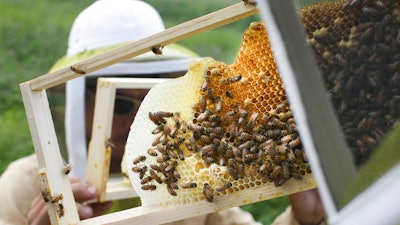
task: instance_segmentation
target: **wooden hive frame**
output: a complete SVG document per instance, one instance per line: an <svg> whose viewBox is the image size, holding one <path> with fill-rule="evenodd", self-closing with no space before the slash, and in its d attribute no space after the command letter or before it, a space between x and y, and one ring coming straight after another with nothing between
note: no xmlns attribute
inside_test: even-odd
<svg viewBox="0 0 400 225"><path fill-rule="evenodd" d="M149 51L154 46L164 46L258 13L258 9L249 4L238 3L233 5L168 29L159 33L123 46L102 54L20 84L23 100L36 154L38 158L40 171L39 172L42 191L50 199L57 199L57 201L47 201L51 224L127 224L157 224L170 222L208 213L223 209L246 204L299 191L301 187L290 181L281 189L268 192L264 189L250 190L245 195L223 196L213 203L202 201L180 206L166 207L156 207L142 206L81 221L79 217L68 177L64 172L66 166L63 162L57 139L46 93L46 89L59 85L67 81L139 55ZM89 156L89 163L88 168L92 168L91 163L99 163L99 169L89 169L92 176L90 181L98 187L100 191L99 201L109 200L133 196L132 191L119 185L115 187L109 186L107 180L101 178L108 175L107 162L107 151L103 151L107 139L109 135L112 107L105 113L95 113L95 120L105 125L105 129L94 136L91 143L93 147L97 146L101 154L97 157ZM116 88L128 88L137 87L143 81L135 80L130 80L124 83L119 80L106 79L101 82L109 82L114 87L97 94L107 98L108 105L112 103ZM308 176L302 181L314 184L312 176Z"/></svg>

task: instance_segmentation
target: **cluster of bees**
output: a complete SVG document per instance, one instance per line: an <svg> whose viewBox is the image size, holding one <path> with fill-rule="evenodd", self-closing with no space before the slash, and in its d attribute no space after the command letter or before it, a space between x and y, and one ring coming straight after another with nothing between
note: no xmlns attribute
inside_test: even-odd
<svg viewBox="0 0 400 225"><path fill-rule="evenodd" d="M357 165L361 165L366 162L379 142L400 117L400 13L400 2L391 0L337 0L339 1L312 4L302 9L300 14L309 42L315 53L317 62L324 78L326 86L347 140Z"/></svg>
<svg viewBox="0 0 400 225"><path fill-rule="evenodd" d="M59 217L60 217L64 216L65 212L63 202L62 204L63 196L62 194L56 194L53 196L52 197L49 191L42 191L41 194L44 201L44 202L53 204L56 208Z"/></svg>
<svg viewBox="0 0 400 225"><path fill-rule="evenodd" d="M151 133L155 136L152 147L148 149L146 155L140 155L134 158L132 171L139 175L142 190L154 191L159 187L165 186L170 195L177 196L181 190L193 189L194 192L199 192L203 195L202 199L212 202L215 197L266 183L272 183L277 187L281 186L292 177L300 181L305 174L312 173L299 137L296 125L293 117L269 46L264 27L262 23L252 23L245 33L241 49L235 62L230 66L214 61L203 61L203 70L197 75L202 77L197 90L198 99L193 104L191 117L185 120L181 117L179 112L169 112L165 111L149 112L149 118L155 126ZM196 157L197 162L194 166L204 169L218 168L222 172L221 176L206 175L199 179L186 177L191 174L185 165L188 158ZM186 173L183 180L182 172Z"/></svg>

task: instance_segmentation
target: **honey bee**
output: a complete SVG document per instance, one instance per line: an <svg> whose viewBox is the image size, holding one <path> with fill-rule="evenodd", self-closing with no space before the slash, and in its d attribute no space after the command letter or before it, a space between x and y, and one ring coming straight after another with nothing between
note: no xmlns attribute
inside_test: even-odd
<svg viewBox="0 0 400 225"><path fill-rule="evenodd" d="M133 164L138 164L138 163L146 160L146 157L144 156L140 156L136 157L133 161Z"/></svg>
<svg viewBox="0 0 400 225"><path fill-rule="evenodd" d="M69 164L65 164L63 168L63 174L67 175L71 172L72 168L73 167Z"/></svg>
<svg viewBox="0 0 400 225"><path fill-rule="evenodd" d="M242 77L241 75L234 75L234 76L227 78L227 82L230 83L234 83L240 81Z"/></svg>
<svg viewBox="0 0 400 225"><path fill-rule="evenodd" d="M226 85L228 82L227 78L224 78L222 77L219 82L220 84L220 86Z"/></svg>
<svg viewBox="0 0 400 225"><path fill-rule="evenodd" d="M150 190L151 191L156 190L157 186L156 188L156 185L148 184L144 185L143 185L140 187L144 190Z"/></svg>
<svg viewBox="0 0 400 225"><path fill-rule="evenodd" d="M77 67L79 66L71 66L70 69L74 72L78 74L85 74L87 73L83 70L79 68Z"/></svg>
<svg viewBox="0 0 400 225"><path fill-rule="evenodd" d="M224 166L226 166L226 159L224 157L220 157L219 161L219 165Z"/></svg>
<svg viewBox="0 0 400 225"><path fill-rule="evenodd" d="M242 0L242 3L243 1L245 5L249 5L247 4L254 6L257 4L256 0Z"/></svg>
<svg viewBox="0 0 400 225"><path fill-rule="evenodd" d="M202 113L196 118L198 122L203 122L201 121L207 120L212 113L210 110L206 110Z"/></svg>
<svg viewBox="0 0 400 225"><path fill-rule="evenodd" d="M238 137L240 141L247 141L251 139L252 137L252 135L246 132L242 132L239 136L240 137Z"/></svg>
<svg viewBox="0 0 400 225"><path fill-rule="evenodd" d="M171 161L165 169L166 173L167 172L175 170L175 168L177 164L177 162L175 161Z"/></svg>
<svg viewBox="0 0 400 225"><path fill-rule="evenodd" d="M228 182L220 186L215 189L217 192L223 192L232 187L232 183L230 182Z"/></svg>
<svg viewBox="0 0 400 225"><path fill-rule="evenodd" d="M288 179L280 178L279 179L275 179L274 182L275 187L278 187L283 185L287 180Z"/></svg>
<svg viewBox="0 0 400 225"><path fill-rule="evenodd" d="M159 141L162 145L166 145L168 142L169 141L166 135L161 135Z"/></svg>
<svg viewBox="0 0 400 225"><path fill-rule="evenodd" d="M204 160L205 164L209 166L210 165L213 163L214 163L214 158L212 157L204 157Z"/></svg>
<svg viewBox="0 0 400 225"><path fill-rule="evenodd" d="M249 167L248 172L249 172L249 176L253 177L257 175L257 166L256 162L252 162Z"/></svg>
<svg viewBox="0 0 400 225"><path fill-rule="evenodd" d="M286 134L285 131L278 129L274 129L272 130L268 130L263 134L268 138L274 138L279 137Z"/></svg>
<svg viewBox="0 0 400 225"><path fill-rule="evenodd" d="M146 171L147 169L147 168L145 165L144 167L134 166L136 167L132 167L132 171L136 173L141 173Z"/></svg>
<svg viewBox="0 0 400 225"><path fill-rule="evenodd" d="M200 139L203 143L208 145L211 144L212 140L211 140L210 136L205 135L201 135L200 138Z"/></svg>
<svg viewBox="0 0 400 225"><path fill-rule="evenodd" d="M207 104L207 100L204 98L202 96L199 102L199 109L200 113L203 113L205 111Z"/></svg>
<svg viewBox="0 0 400 225"><path fill-rule="evenodd" d="M182 149L178 148L177 151L179 158L179 159L183 161L184 159L185 161L184 151L183 153Z"/></svg>
<svg viewBox="0 0 400 225"><path fill-rule="evenodd" d="M44 202L46 202L46 203L50 201L50 192L46 191L41 191L42 199L43 197Z"/></svg>
<svg viewBox="0 0 400 225"><path fill-rule="evenodd" d="M229 175L235 180L238 180L239 179L238 172L234 167L230 166L229 165L229 159L228 162L228 171Z"/></svg>
<svg viewBox="0 0 400 225"><path fill-rule="evenodd" d="M282 112L283 112L284 108L286 108L288 106L288 102L289 101L285 100L277 106L276 109L275 109L278 114Z"/></svg>
<svg viewBox="0 0 400 225"><path fill-rule="evenodd" d="M287 160L290 162L294 162L296 159L295 155L292 149L289 149L287 156Z"/></svg>
<svg viewBox="0 0 400 225"><path fill-rule="evenodd" d="M206 200L209 202L213 202L214 196L214 195L213 191L211 187L208 183L204 183L203 190L203 195L204 195Z"/></svg>
<svg viewBox="0 0 400 225"><path fill-rule="evenodd" d="M177 196L177 194L174 190L173 187L172 187L169 185L167 185L167 189L170 195L171 194L173 196Z"/></svg>
<svg viewBox="0 0 400 225"><path fill-rule="evenodd" d="M284 155L288 150L287 146L282 144L278 145L275 147L275 149L279 154Z"/></svg>
<svg viewBox="0 0 400 225"><path fill-rule="evenodd" d="M302 178L301 174L296 171L293 171L291 175L293 175L291 176L298 180L302 180Z"/></svg>
<svg viewBox="0 0 400 225"><path fill-rule="evenodd" d="M161 136L159 136L155 138L152 143L152 146L156 146L161 143Z"/></svg>
<svg viewBox="0 0 400 225"><path fill-rule="evenodd" d="M205 134L206 132L206 128L199 125L192 125L194 126L189 126L189 130L191 130L195 133L200 134Z"/></svg>
<svg viewBox="0 0 400 225"><path fill-rule="evenodd" d="M172 189L178 190L179 188L179 186L175 183L177 182L171 182L170 181L169 186L171 186Z"/></svg>
<svg viewBox="0 0 400 225"><path fill-rule="evenodd" d="M147 151L147 153L151 156L158 156L157 152L153 149L151 148L150 147Z"/></svg>
<svg viewBox="0 0 400 225"><path fill-rule="evenodd" d="M289 148L293 149L297 147L301 144L300 138L298 136L297 138L293 140L288 143Z"/></svg>
<svg viewBox="0 0 400 225"><path fill-rule="evenodd" d="M266 174L267 170L267 163L263 163L260 167L259 166L258 173L264 175L262 174Z"/></svg>
<svg viewBox="0 0 400 225"><path fill-rule="evenodd" d="M170 156L168 155L165 155L157 157L156 161L159 163L162 163L167 161L170 160Z"/></svg>
<svg viewBox="0 0 400 225"><path fill-rule="evenodd" d="M290 177L289 165L288 164L286 161L283 161L281 164L283 177L287 179Z"/></svg>
<svg viewBox="0 0 400 225"><path fill-rule="evenodd" d="M206 80L205 78L201 86L201 90L204 92L207 90L209 85L210 81L207 77Z"/></svg>
<svg viewBox="0 0 400 225"><path fill-rule="evenodd" d="M240 157L242 155L242 151L238 148L234 146L232 148L233 155L237 157Z"/></svg>
<svg viewBox="0 0 400 225"><path fill-rule="evenodd" d="M239 163L237 166L238 170L237 168L237 174L238 178L242 179L243 178L245 177L245 165L244 167L243 163ZM238 160L239 159L235 160L238 161Z"/></svg>
<svg viewBox="0 0 400 225"><path fill-rule="evenodd" d="M200 150L202 153L202 155L206 155L208 152L217 150L217 146L214 144L210 144L203 146Z"/></svg>
<svg viewBox="0 0 400 225"><path fill-rule="evenodd" d="M237 110L240 118L246 118L248 114L248 111L243 108L239 106L237 106Z"/></svg>
<svg viewBox="0 0 400 225"><path fill-rule="evenodd" d="M245 154L244 161L245 163L249 163L258 159L258 155L256 154L247 154L246 156Z"/></svg>
<svg viewBox="0 0 400 225"><path fill-rule="evenodd" d="M179 112L174 112L173 115L174 116L172 116L176 126L178 127L180 124L181 123L180 114Z"/></svg>
<svg viewBox="0 0 400 225"><path fill-rule="evenodd" d="M214 93L213 95L213 90L212 89L208 89L207 91L207 95L208 99L212 102L215 102Z"/></svg>
<svg viewBox="0 0 400 225"><path fill-rule="evenodd" d="M55 203L61 201L63 199L63 195L61 194L57 194L51 198L50 201L51 203Z"/></svg>
<svg viewBox="0 0 400 225"><path fill-rule="evenodd" d="M154 113L149 112L149 116L152 121L154 122L153 120L157 121L158 120L163 118L167 118L175 116L174 115L174 113L172 112L159 111Z"/></svg>
<svg viewBox="0 0 400 225"><path fill-rule="evenodd" d="M227 97L232 99L234 97L232 92L229 90L228 89L225 93L225 94Z"/></svg>
<svg viewBox="0 0 400 225"><path fill-rule="evenodd" d="M157 145L156 147L157 151L163 154L166 154L167 150L166 146L162 145Z"/></svg>
<svg viewBox="0 0 400 225"><path fill-rule="evenodd" d="M263 142L267 141L267 137L264 136L264 135L256 133L255 135L254 133L254 139L258 142L265 143Z"/></svg>
<svg viewBox="0 0 400 225"><path fill-rule="evenodd" d="M218 123L220 122L220 117L217 115L214 114L209 117L210 121Z"/></svg>
<svg viewBox="0 0 400 225"><path fill-rule="evenodd" d="M164 46L156 45L150 48L153 53L157 55L162 55L163 51L162 53L162 48L163 50Z"/></svg>
<svg viewBox="0 0 400 225"><path fill-rule="evenodd" d="M282 167L280 165L276 165L278 166L275 166L270 174L270 177L273 179L275 179L282 174Z"/></svg>
<svg viewBox="0 0 400 225"><path fill-rule="evenodd" d="M177 178L177 180L181 178L181 176L177 170L174 170L173 172L173 176L174 176L176 180Z"/></svg>
<svg viewBox="0 0 400 225"><path fill-rule="evenodd" d="M170 158L174 159L178 159L178 155L172 150L174 149L169 149L167 152Z"/></svg>
<svg viewBox="0 0 400 225"><path fill-rule="evenodd" d="M197 183L193 182L186 182L188 183L184 183L180 186L184 189L196 188L197 187Z"/></svg>
<svg viewBox="0 0 400 225"><path fill-rule="evenodd" d="M247 141L244 143L238 146L238 148L242 150L242 149L249 148L250 148L255 145L255 142L252 140L248 140L250 141Z"/></svg>
<svg viewBox="0 0 400 225"><path fill-rule="evenodd" d="M60 217L64 216L65 213L64 206L61 202L60 204L59 202L57 212L58 212L58 216Z"/></svg>
<svg viewBox="0 0 400 225"><path fill-rule="evenodd" d="M148 183L153 180L152 176L146 176L148 177L143 177L145 178L141 179L141 184L143 185L147 183Z"/></svg>
<svg viewBox="0 0 400 225"><path fill-rule="evenodd" d="M164 129L164 125L162 124L160 125L159 125L150 133L154 134L158 134L161 133Z"/></svg>
<svg viewBox="0 0 400 225"><path fill-rule="evenodd" d="M216 68L213 68L213 70L212 68L210 72L212 76L216 76L220 74L220 69Z"/></svg>

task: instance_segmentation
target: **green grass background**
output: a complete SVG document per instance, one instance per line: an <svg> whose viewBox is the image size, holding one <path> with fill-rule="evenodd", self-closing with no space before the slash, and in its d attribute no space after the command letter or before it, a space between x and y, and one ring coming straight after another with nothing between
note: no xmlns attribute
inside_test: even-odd
<svg viewBox="0 0 400 225"><path fill-rule="evenodd" d="M9 163L16 159L30 154L34 151L18 84L47 73L52 64L66 53L68 34L73 21L80 11L93 2L88 0L36 0L32 1L20 0L0 0L0 131L0 174L5 170ZM228 64L232 62L239 47L243 32L250 22L260 20L256 15L211 31L203 33L185 40L179 43L190 48L202 56L210 56ZM166 27L170 27L238 2L230 0L206 1L168 0L147 0L158 10L165 21ZM284 210L288 203L287 197L274 199L245 206L242 208L251 212L256 219L264 224L270 224L273 219Z"/></svg>

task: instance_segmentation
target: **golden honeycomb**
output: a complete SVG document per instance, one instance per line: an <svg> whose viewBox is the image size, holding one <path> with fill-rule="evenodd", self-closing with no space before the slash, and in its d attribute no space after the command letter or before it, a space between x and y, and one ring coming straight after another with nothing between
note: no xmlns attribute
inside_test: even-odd
<svg viewBox="0 0 400 225"><path fill-rule="evenodd" d="M185 76L154 86L145 98L132 124L126 148L126 162L131 182L137 192L141 197L143 205L162 204L183 204L204 200L212 203L214 198L264 186L272 186L278 188L286 183L288 179L303 180L299 184L299 190L315 187L315 183L302 177L310 177L311 169L299 138L296 125L286 98L285 91L272 54L264 25L260 22L253 22L244 33L241 46L234 62L230 66L207 57L191 64L188 72Z"/></svg>

